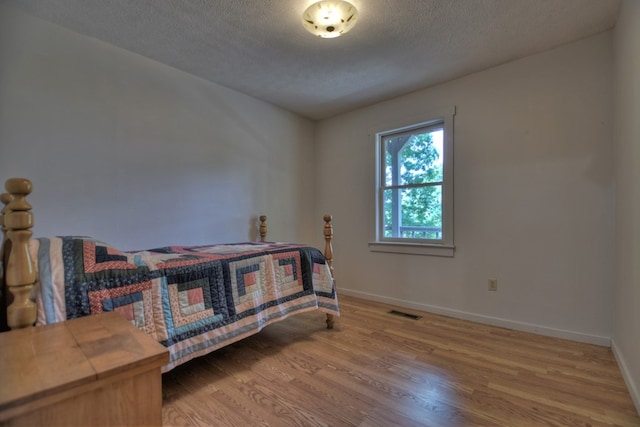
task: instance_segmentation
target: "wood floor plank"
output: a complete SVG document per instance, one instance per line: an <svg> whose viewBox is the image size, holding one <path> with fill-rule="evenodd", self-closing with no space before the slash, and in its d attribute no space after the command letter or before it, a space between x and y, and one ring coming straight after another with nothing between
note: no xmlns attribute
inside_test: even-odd
<svg viewBox="0 0 640 427"><path fill-rule="evenodd" d="M505 329L412 310L400 309L422 316L417 321L387 313L398 307L341 295L341 314L332 330L325 330L323 314L316 312L304 313L269 326L259 334L178 367L163 376L163 421L166 426L201 425L230 426L435 426L440 427L495 426L522 427L549 426L640 426L640 420L610 349L602 347Z"/></svg>

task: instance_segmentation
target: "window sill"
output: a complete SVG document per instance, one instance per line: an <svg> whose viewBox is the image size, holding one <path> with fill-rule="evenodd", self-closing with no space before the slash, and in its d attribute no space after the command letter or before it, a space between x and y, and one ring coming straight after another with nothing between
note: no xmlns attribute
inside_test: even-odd
<svg viewBox="0 0 640 427"><path fill-rule="evenodd" d="M454 257L455 247L451 246L428 244L409 243L389 242L369 242L369 250L373 252L378 252L406 254L447 257Z"/></svg>

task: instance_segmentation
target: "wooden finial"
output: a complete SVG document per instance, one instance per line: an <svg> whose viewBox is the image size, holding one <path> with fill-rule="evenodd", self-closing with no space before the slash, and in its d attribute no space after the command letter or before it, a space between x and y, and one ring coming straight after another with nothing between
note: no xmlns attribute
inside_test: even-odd
<svg viewBox="0 0 640 427"><path fill-rule="evenodd" d="M8 193L4 193L0 194L0 201L2 202L3 206L2 212L4 213L7 206L11 201L12 200L12 196Z"/></svg>
<svg viewBox="0 0 640 427"><path fill-rule="evenodd" d="M3 236L4 238L4 233L6 233L6 229L4 219L5 215L9 212L8 205L12 199L12 196L8 193L4 193L0 194L0 202L3 204L0 216L0 226L2 230Z"/></svg>
<svg viewBox="0 0 640 427"><path fill-rule="evenodd" d="M5 282L9 293L13 296L13 300L7 308L7 318L8 326L13 329L31 326L36 322L36 304L29 298L36 281L35 269L29 251L28 244L32 234L31 229L33 225L33 215L31 211L31 206L26 200L26 196L32 192L32 184L29 180L21 178L13 178L6 181L5 186L11 197L7 207L7 212L4 216L4 227L6 227L6 244L5 249L9 253L4 255L7 259L5 274Z"/></svg>
<svg viewBox="0 0 640 427"><path fill-rule="evenodd" d="M31 209L31 205L26 200L26 196L32 192L32 184L30 180L22 178L10 178L5 183L5 188L12 198L8 203L7 208L13 211L27 211Z"/></svg>
<svg viewBox="0 0 640 427"><path fill-rule="evenodd" d="M259 217L260 222L259 231L260 237L260 241L262 242L266 242L267 228L266 222L267 218L264 214Z"/></svg>
<svg viewBox="0 0 640 427"><path fill-rule="evenodd" d="M333 254L332 241L333 237L332 216L326 213L323 218L325 222L324 229L325 246L324 255L331 274L331 276L334 280L334 285L335 287L335 282L333 264ZM334 316L327 313L326 318L327 329L333 329L334 323Z"/></svg>

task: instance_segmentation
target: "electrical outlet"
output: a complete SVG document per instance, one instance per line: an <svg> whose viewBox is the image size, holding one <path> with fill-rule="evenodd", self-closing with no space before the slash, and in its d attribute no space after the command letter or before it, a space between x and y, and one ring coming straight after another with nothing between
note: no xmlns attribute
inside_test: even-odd
<svg viewBox="0 0 640 427"><path fill-rule="evenodd" d="M496 279L493 278L488 280L488 290L491 291L497 291L497 279Z"/></svg>

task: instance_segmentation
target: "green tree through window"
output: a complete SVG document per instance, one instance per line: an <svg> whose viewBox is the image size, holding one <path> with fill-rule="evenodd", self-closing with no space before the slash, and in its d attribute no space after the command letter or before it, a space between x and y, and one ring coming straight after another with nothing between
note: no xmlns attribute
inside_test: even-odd
<svg viewBox="0 0 640 427"><path fill-rule="evenodd" d="M443 178L442 145L443 130L441 126L432 126L408 132L387 135L383 140L385 151L384 220L384 237L392 238L442 240L442 190Z"/></svg>

